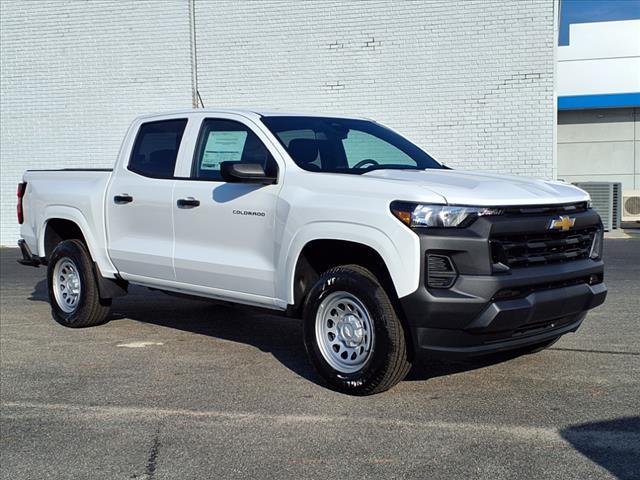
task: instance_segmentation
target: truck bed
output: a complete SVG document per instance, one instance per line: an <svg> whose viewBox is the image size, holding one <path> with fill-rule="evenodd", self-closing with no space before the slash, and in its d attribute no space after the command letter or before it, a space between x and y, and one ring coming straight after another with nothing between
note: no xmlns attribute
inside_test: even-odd
<svg viewBox="0 0 640 480"><path fill-rule="evenodd" d="M26 170L22 180L27 183L27 189L23 202L24 214L23 237L33 252L40 256L45 256L45 247L44 230L46 226L46 218L59 218L74 221L81 229L96 258L106 257L106 238L104 212L104 197L113 169L98 168L100 169L73 168L54 170Z"/></svg>

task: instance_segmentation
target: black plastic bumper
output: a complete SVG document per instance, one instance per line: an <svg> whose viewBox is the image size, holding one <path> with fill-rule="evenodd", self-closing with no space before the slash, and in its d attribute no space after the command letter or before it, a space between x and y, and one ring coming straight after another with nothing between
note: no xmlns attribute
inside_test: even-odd
<svg viewBox="0 0 640 480"><path fill-rule="evenodd" d="M44 262L37 255L33 255L27 243L24 239L19 239L18 244L23 258L17 260L20 264L24 265L29 266L39 267Z"/></svg>
<svg viewBox="0 0 640 480"><path fill-rule="evenodd" d="M456 230L440 229L420 234L421 251L425 255L430 252L446 255L452 259L458 273L455 283L450 289L427 288L424 261L421 270L422 278L420 287L413 293L400 299L404 314L412 334L415 352L427 351L445 354L477 355L541 343L577 329L589 310L603 303L607 292L603 279L604 265L602 261L588 258L563 262L496 271L491 255L489 240L493 230L509 230L508 219L479 219L472 228ZM516 231L537 230L548 221L543 217L539 223L526 224L520 219L512 225ZM580 219L584 222L599 222L599 218L585 212Z"/></svg>

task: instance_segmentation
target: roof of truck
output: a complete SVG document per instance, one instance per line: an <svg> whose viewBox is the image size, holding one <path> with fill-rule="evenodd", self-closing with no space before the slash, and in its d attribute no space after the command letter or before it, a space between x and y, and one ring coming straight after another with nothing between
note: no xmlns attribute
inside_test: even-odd
<svg viewBox="0 0 640 480"><path fill-rule="evenodd" d="M159 117L173 115L182 115L208 113L214 114L218 113L235 114L251 117L289 116L327 117L334 118L367 119L365 117L348 115L343 115L326 112L321 113L299 112L289 112L264 109L236 108L196 108L191 109L185 109L141 115L137 118L142 118Z"/></svg>

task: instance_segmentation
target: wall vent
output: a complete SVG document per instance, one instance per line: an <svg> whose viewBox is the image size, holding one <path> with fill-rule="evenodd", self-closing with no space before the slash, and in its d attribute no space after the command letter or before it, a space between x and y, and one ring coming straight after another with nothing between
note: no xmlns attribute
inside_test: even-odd
<svg viewBox="0 0 640 480"><path fill-rule="evenodd" d="M605 231L609 231L620 228L621 215L622 211L622 200L621 183L607 182L581 182L573 184L589 193L591 197L593 207L600 216L604 226Z"/></svg>

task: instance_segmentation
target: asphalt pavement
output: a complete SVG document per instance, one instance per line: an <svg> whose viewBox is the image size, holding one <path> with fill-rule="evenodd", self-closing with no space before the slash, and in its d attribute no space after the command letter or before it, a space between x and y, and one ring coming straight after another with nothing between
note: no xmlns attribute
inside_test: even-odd
<svg viewBox="0 0 640 480"><path fill-rule="evenodd" d="M413 369L409 378L387 393L361 398L334 393L322 386L305 358L300 322L245 309L174 297L133 287L129 296L113 301L113 320L103 326L78 330L66 329L52 321L46 296L45 269L19 266L15 249L0 249L0 478L5 479L101 479L316 478L320 479L371 478L560 478L565 479L640 478L640 238L606 240L607 303L590 313L581 329L541 353L513 358L503 356L469 362L429 361Z"/></svg>

